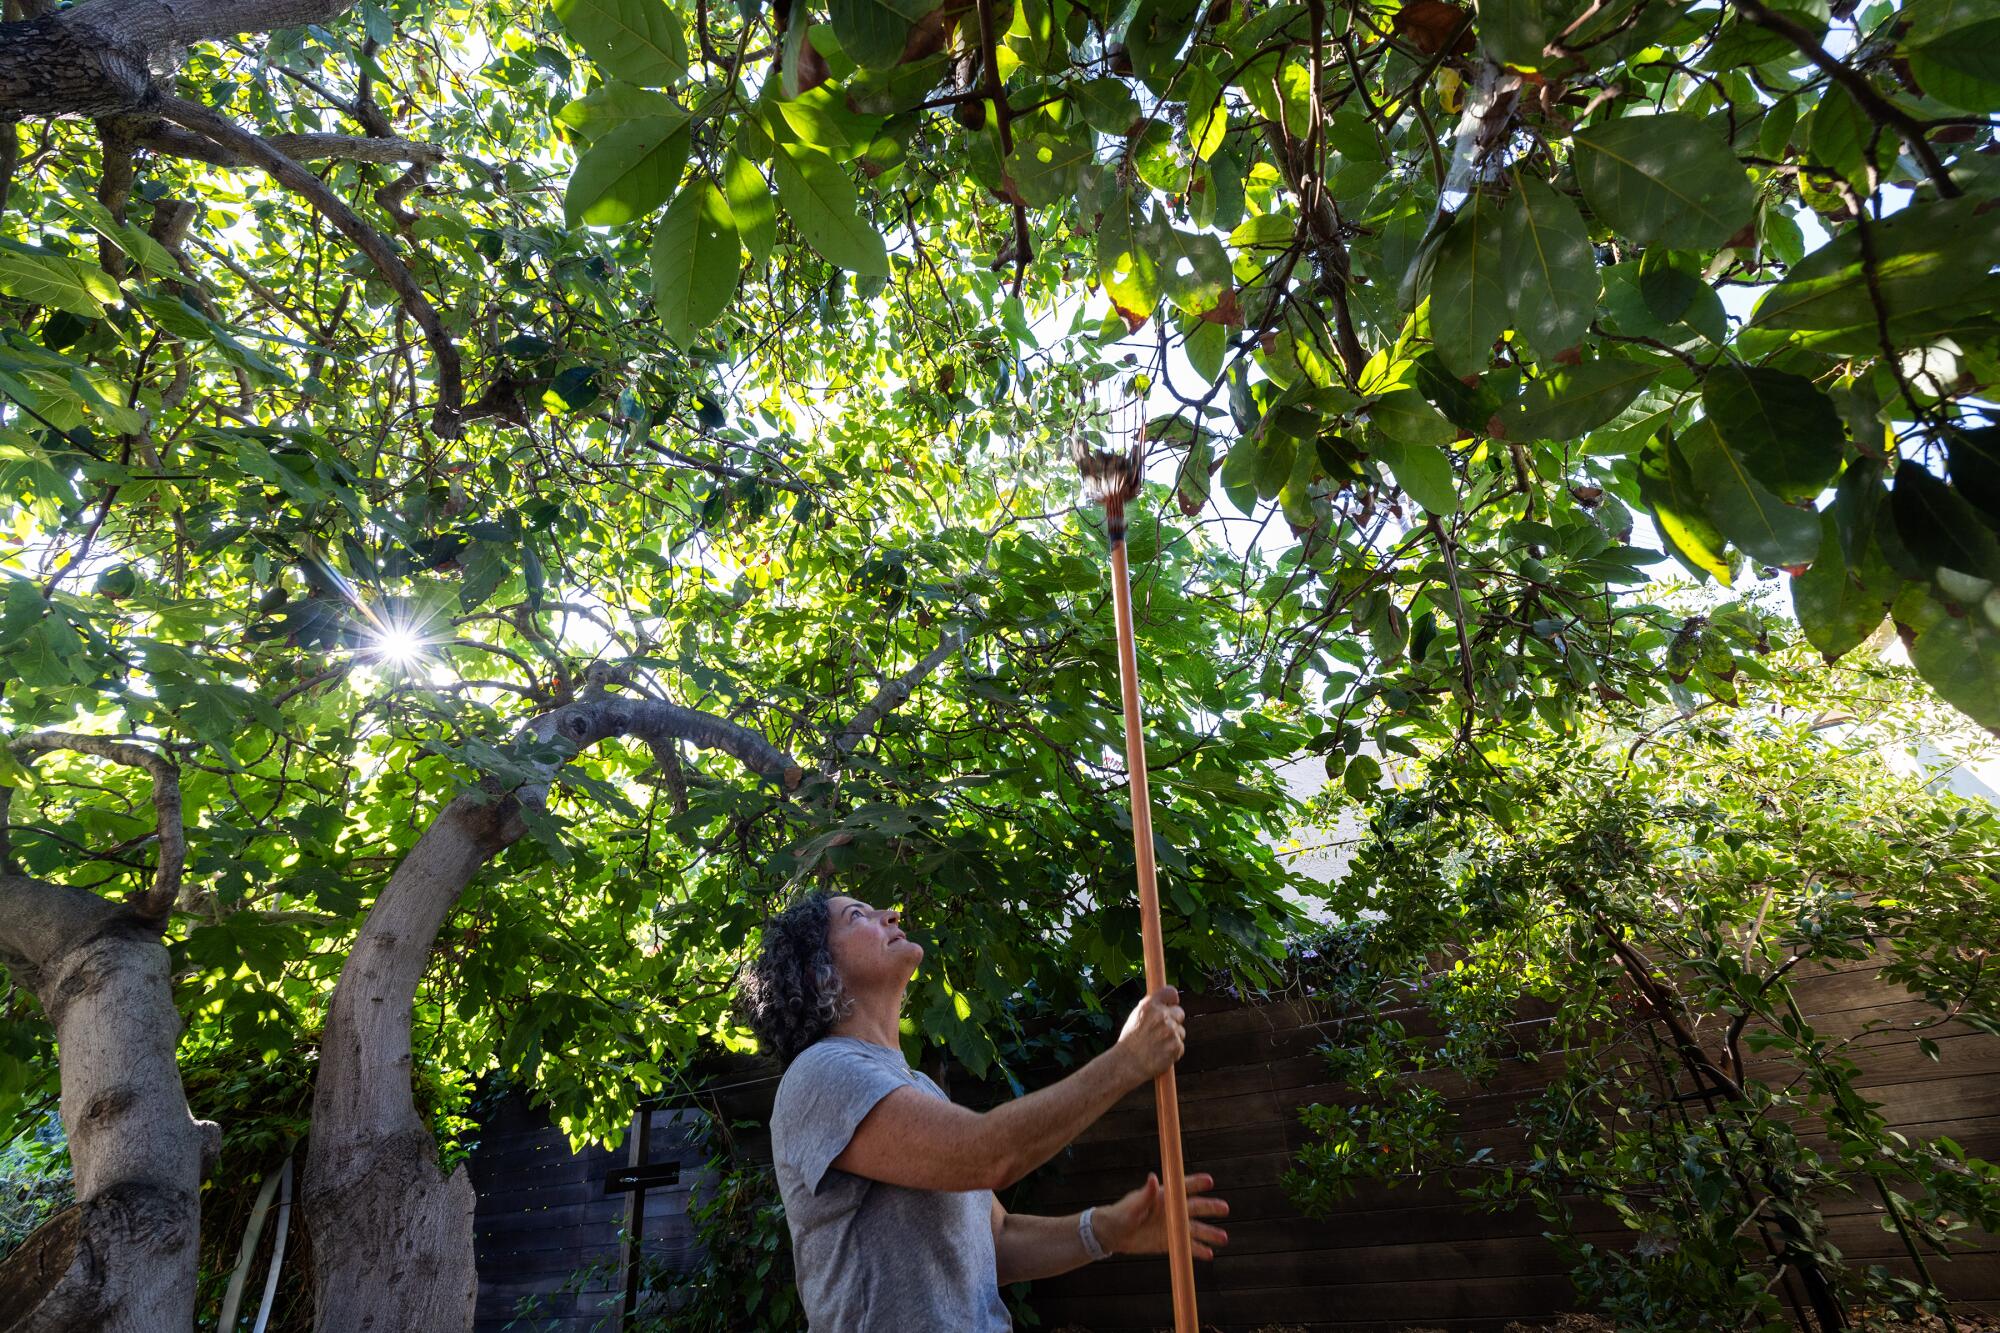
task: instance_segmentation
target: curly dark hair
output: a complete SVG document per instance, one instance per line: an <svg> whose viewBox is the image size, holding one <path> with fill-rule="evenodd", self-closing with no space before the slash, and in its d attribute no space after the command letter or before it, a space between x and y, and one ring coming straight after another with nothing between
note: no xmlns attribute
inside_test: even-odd
<svg viewBox="0 0 2000 1333"><path fill-rule="evenodd" d="M822 890L808 893L766 923L758 953L740 977L735 1010L754 1031L765 1050L787 1065L849 1012L851 1006L834 963L828 943L831 895Z"/></svg>

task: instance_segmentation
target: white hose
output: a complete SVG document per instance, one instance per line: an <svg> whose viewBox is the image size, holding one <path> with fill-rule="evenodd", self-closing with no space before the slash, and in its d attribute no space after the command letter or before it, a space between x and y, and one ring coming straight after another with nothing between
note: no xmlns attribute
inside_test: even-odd
<svg viewBox="0 0 2000 1333"><path fill-rule="evenodd" d="M293 1158L288 1156L281 1170L278 1208L273 1253L257 1318L251 1333L265 1333L275 1297L285 1250L292 1190Z"/></svg>

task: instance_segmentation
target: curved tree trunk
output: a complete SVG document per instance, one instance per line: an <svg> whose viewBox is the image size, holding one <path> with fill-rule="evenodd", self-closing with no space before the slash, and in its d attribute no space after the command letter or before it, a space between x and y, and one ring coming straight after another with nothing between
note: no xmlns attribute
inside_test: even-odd
<svg viewBox="0 0 2000 1333"><path fill-rule="evenodd" d="M54 1024L59 1050L63 1115L79 1202L43 1226L0 1267L0 1332L37 1333L89 1329L103 1333L181 1333L194 1321L200 1182L220 1140L216 1125L191 1117L174 1060L180 1025L170 994L168 956L156 925L83 889L0 873L0 955L14 979L34 992Z"/></svg>
<svg viewBox="0 0 2000 1333"><path fill-rule="evenodd" d="M459 897L483 867L526 832L520 807L540 803L563 759L544 760L538 781L508 794L472 793L449 803L396 869L371 909L335 987L322 1043L302 1201L312 1237L318 1333L466 1333L472 1326L477 1283L472 1226L475 1195L463 1167L446 1176L438 1169L435 1138L414 1108L411 1027L415 994L439 931ZM599 679L581 699L534 720L527 733L569 757L611 736L631 737L660 748L678 740L726 754L790 792L805 776L797 761L756 733L729 721L662 701L609 694ZM888 681L868 707L832 737L829 770L965 641L964 634L950 633L916 669Z"/></svg>
<svg viewBox="0 0 2000 1333"><path fill-rule="evenodd" d="M446 1177L438 1168L435 1138L414 1107L411 1026L415 994L440 927L477 872L526 832L519 804L543 800L546 782L505 796L474 794L452 800L399 864L367 917L336 984L323 1037L302 1201L313 1239L317 1329L322 1333L459 1333L472 1327L476 1284L472 1224L475 1195L463 1166ZM598 688L584 698L535 720L528 731L571 755L614 734L661 743L677 738L730 753L757 771L791 786L802 776L793 759L743 727L671 704L609 695Z"/></svg>
<svg viewBox="0 0 2000 1333"><path fill-rule="evenodd" d="M475 1194L463 1165L447 1177L439 1170L435 1138L416 1111L412 1095L411 1015L415 994L439 927L478 869L520 834L512 808L461 796L447 807L397 868L369 915L336 983L322 1045L302 1198L306 1221L313 1235L316 1327L324 1333L401 1333L405 1329L452 1333L472 1326L476 1285L472 1225Z"/></svg>

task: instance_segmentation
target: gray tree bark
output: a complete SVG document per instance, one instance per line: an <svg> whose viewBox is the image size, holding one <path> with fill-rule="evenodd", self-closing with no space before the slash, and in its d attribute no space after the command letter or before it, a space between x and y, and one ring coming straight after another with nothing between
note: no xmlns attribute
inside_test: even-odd
<svg viewBox="0 0 2000 1333"><path fill-rule="evenodd" d="M147 111L155 95L154 67L172 63L187 44L331 19L351 6L353 0L207 0L201 3L177 3L172 0L87 0L70 8L16 23L0 24L0 111L10 116L103 116Z"/></svg>
<svg viewBox="0 0 2000 1333"><path fill-rule="evenodd" d="M8 1333L162 1333L189 1329L194 1317L200 1182L220 1143L217 1126L191 1117L174 1060L180 1025L170 994L168 959L157 921L142 911L108 902L85 890L0 872L0 958L15 981L35 994L54 1024L59 1049L62 1115L76 1182L77 1204L42 1227L0 1267L0 1329Z"/></svg>
<svg viewBox="0 0 2000 1333"><path fill-rule="evenodd" d="M448 804L398 866L367 917L335 987L321 1050L302 1200L307 1224L314 1236L316 1317L319 1333L460 1333L471 1328L477 1284L473 1242L474 1192L463 1166L446 1176L438 1168L436 1140L414 1107L411 1024L415 994L439 930L463 891L484 866L524 834L521 806L541 803L558 764L548 764L543 779L513 792L464 795ZM792 757L734 723L663 702L610 695L600 690L536 720L527 730L570 756L614 735L663 745L677 739L723 752L790 789L803 775Z"/></svg>

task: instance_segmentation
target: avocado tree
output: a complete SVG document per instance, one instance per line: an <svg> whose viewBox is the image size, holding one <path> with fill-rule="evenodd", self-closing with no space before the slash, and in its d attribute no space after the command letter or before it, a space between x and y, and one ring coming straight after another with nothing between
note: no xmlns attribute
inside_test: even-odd
<svg viewBox="0 0 2000 1333"><path fill-rule="evenodd" d="M918 1033L982 1060L1012 977L1124 966L1115 813L1103 728L1102 573L1060 457L1109 380L1146 395L1154 486L1138 542L1175 937L1190 962L1253 967L1284 913L1260 835L1285 822L1261 762L1313 747L1363 789L1375 775L1361 744L1472 743L1531 718L1566 726L1595 702L1729 699L1769 633L1754 607L1686 617L1626 594L1656 561L1632 515L1705 578L1784 568L1815 646L1838 655L1892 616L1927 681L1991 726L1993 483L1980 395L1992 368L1988 18L1962 7L1449 6L945 4L810 9L590 0L538 12L478 5L10 0L0 38L0 551L11 850L23 892L75 905L62 930L7 945L28 990L108 911L144 958L152 1007L96 1006L84 1029L164 1051L180 1011L201 1043L260 1053L324 1041L306 1201L340 1320L462 1322L470 1270L468 1195L432 1167L408 1097L413 1060L520 1073L583 1135L612 1128L627 1080L666 1077L701 1034L726 1034L726 979L768 896L811 874L935 906L939 972L925 978ZM31 1072L57 1012L16 994L7 1035ZM170 1067L154 1059L140 1116L180 1126ZM186 862L172 896L156 886L178 848L160 774L178 778ZM191 1289L177 1248L143 1280L174 1309ZM381 1275L435 1237L435 1288ZM1213 532L1250 518L1258 554L1232 558ZM167 1189L190 1197L202 1155L181 1145ZM113 1047L64 1038L64 1080Z"/></svg>

